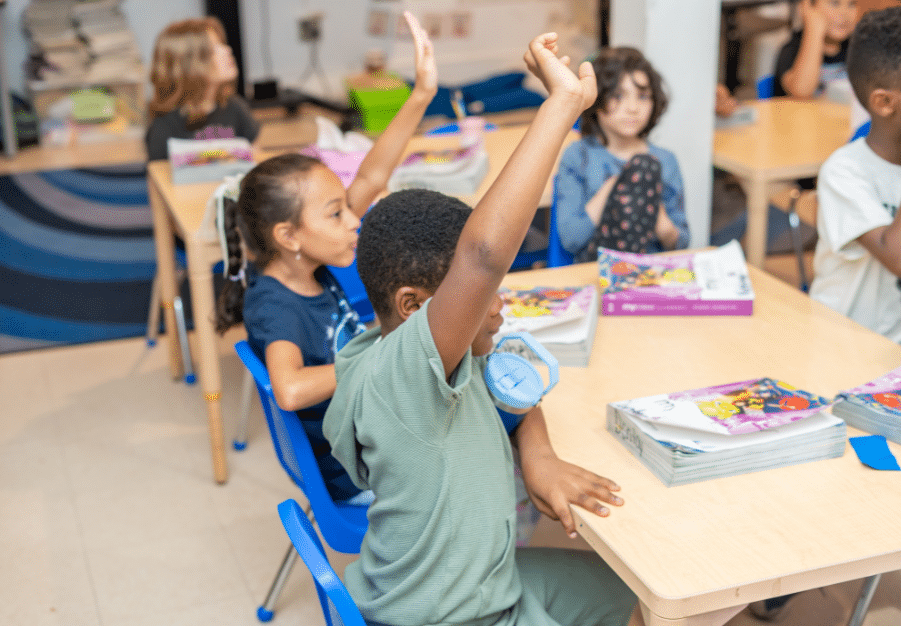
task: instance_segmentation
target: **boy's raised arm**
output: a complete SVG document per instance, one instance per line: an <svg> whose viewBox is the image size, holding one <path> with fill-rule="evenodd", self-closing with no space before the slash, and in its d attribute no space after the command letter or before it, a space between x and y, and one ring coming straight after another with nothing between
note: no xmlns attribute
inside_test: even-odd
<svg viewBox="0 0 901 626"><path fill-rule="evenodd" d="M524 57L528 68L542 80L550 95L541 106L522 140L495 181L475 208L462 231L449 271L434 296L428 310L430 329L448 376L452 373L468 350L481 326L502 279L508 271L524 239L563 142L578 115L596 100L596 84L591 63L582 63L577 76L567 66L568 58L557 59L557 35L549 32L534 39Z"/></svg>
<svg viewBox="0 0 901 626"><path fill-rule="evenodd" d="M406 147L422 118L429 104L437 92L437 70L432 43L428 35L409 11L405 11L404 15L413 35L416 58L416 76L414 90L388 126L377 139L361 164L356 177L348 188L348 202L352 211L359 217L364 214L378 194L384 190L388 180L400 161Z"/></svg>

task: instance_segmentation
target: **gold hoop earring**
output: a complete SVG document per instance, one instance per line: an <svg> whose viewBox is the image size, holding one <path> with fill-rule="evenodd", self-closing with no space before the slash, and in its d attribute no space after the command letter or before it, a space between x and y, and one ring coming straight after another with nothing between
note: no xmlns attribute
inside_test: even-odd
<svg viewBox="0 0 901 626"><path fill-rule="evenodd" d="M301 255L300 251L297 251L296 254L295 259L299 261L301 259Z"/></svg>

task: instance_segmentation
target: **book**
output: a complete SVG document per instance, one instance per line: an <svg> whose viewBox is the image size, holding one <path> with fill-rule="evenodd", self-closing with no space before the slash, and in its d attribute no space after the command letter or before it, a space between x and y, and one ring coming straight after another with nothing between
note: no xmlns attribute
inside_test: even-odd
<svg viewBox="0 0 901 626"><path fill-rule="evenodd" d="M607 429L668 487L842 456L845 448L846 430L844 421L828 412L831 400L771 378L761 378L728 384L609 403L607 407Z"/></svg>
<svg viewBox="0 0 901 626"><path fill-rule="evenodd" d="M836 396L833 413L845 420L847 424L869 433L881 435L887 439L901 444L901 366L882 376L857 387L841 392Z"/></svg>
<svg viewBox="0 0 901 626"><path fill-rule="evenodd" d="M412 153L397 167L387 183L389 191L414 188L429 189L451 195L468 195L474 193L479 187L487 174L489 167L488 156L483 144L480 142L465 148L422 151Z"/></svg>
<svg viewBox="0 0 901 626"><path fill-rule="evenodd" d="M172 184L179 184L216 181L221 180L226 176L246 173L255 165L251 146L247 139L241 138L198 140L190 140L171 138L167 141L170 162L172 170Z"/></svg>
<svg viewBox="0 0 901 626"><path fill-rule="evenodd" d="M561 366L587 367L590 358L598 316L598 291L594 285L572 287L555 287L535 286L502 288L499 292L504 302L502 313L504 321L496 336L496 340L513 332L528 332L556 358ZM500 350L517 353L534 362L541 361L519 341L507 341Z"/></svg>
<svg viewBox="0 0 901 626"><path fill-rule="evenodd" d="M734 240L715 249L690 252L659 254L626 253L599 247L598 261L600 286L602 290L602 314L607 315L752 315L754 295L743 252L738 241Z"/></svg>

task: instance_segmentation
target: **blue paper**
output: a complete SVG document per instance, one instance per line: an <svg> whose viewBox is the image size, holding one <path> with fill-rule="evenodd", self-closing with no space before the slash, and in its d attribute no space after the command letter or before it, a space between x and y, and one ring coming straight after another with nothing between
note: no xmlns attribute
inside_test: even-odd
<svg viewBox="0 0 901 626"><path fill-rule="evenodd" d="M867 466L877 470L901 470L897 461L888 447L885 437L878 435L872 435L848 438L860 461Z"/></svg>

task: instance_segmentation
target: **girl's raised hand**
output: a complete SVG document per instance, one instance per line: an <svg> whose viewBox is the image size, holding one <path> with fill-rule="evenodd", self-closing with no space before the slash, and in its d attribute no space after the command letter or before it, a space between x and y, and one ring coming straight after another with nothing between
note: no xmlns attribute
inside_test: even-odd
<svg viewBox="0 0 901 626"><path fill-rule="evenodd" d="M578 69L578 76L568 68L570 61L569 56L557 57L558 50L557 43L558 37L556 33L545 33L532 40L524 57L528 69L542 81L549 94L567 95L580 101L580 112L593 104L597 96L597 85L593 68L590 62L583 62Z"/></svg>
<svg viewBox="0 0 901 626"><path fill-rule="evenodd" d="M413 36L416 59L416 74L415 87L432 92L437 92L438 80L438 75L433 46L426 31L422 28L415 16L410 11L404 11L404 16Z"/></svg>

